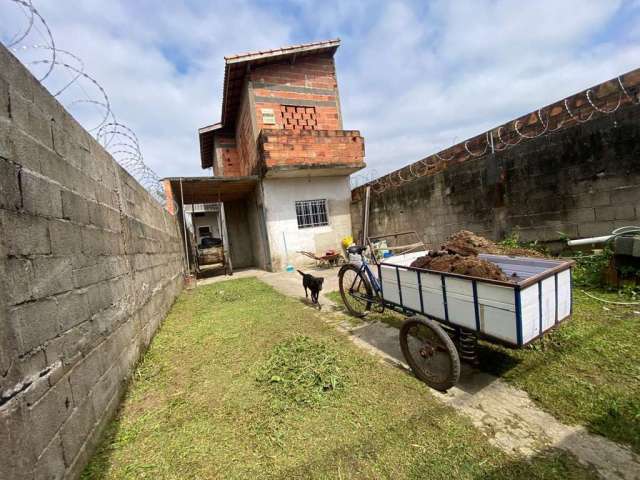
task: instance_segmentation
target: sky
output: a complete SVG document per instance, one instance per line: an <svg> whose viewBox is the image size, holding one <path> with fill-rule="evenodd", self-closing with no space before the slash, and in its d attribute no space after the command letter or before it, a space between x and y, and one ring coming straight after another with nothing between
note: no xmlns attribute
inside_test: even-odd
<svg viewBox="0 0 640 480"><path fill-rule="evenodd" d="M146 163L161 177L209 175L200 168L197 128L219 121L225 55L340 37L336 60L344 129L360 130L365 139L367 167L353 181L360 183L403 166L533 110L640 66L640 0L538 0L534 2L503 0L366 1L328 0L317 2L302 0L283 1L125 0L32 0L51 30L57 47L71 52L83 61L85 71L104 88L118 120L136 131ZM102 112L95 105L73 102L79 98L100 98L95 85L85 78L59 96L61 101L88 129L98 124ZM0 38L5 44L27 25L27 18L14 0L0 0ZM43 82L52 92L69 80L72 72L59 67ZM21 45L42 44L45 28L36 20L36 27ZM16 53L26 64L43 51L18 49ZM37 76L42 74L45 64L29 65Z"/></svg>

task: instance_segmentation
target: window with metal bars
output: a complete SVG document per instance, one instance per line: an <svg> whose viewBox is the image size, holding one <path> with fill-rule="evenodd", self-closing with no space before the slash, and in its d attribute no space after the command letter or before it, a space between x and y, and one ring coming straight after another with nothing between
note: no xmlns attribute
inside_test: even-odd
<svg viewBox="0 0 640 480"><path fill-rule="evenodd" d="M326 199L318 199L314 200L295 201L298 229L329 225L328 224L328 220L326 204Z"/></svg>

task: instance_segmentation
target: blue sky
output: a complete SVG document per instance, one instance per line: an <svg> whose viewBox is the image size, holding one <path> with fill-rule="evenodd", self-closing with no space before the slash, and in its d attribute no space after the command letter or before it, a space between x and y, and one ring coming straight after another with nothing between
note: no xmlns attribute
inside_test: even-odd
<svg viewBox="0 0 640 480"><path fill-rule="evenodd" d="M541 0L534 2L495 0L413 2L409 1L228 1L110 0L32 0L52 30L57 45L78 55L84 61L86 70L104 86L119 120L137 131L147 163L162 176L201 175L196 128L219 120L224 55L338 37L343 41L336 57L345 129L360 129L366 141L367 176L381 175L522 114L640 66L640 0ZM12 0L0 0L0 34L5 41L23 26L26 18ZM95 124L96 111L81 110L71 102L93 88L86 84L85 91L69 89L61 99L85 125ZM68 77L67 72L58 72L46 81L51 89ZM25 44L41 43L41 28L25 40ZM29 54L18 50L18 56L29 62Z"/></svg>

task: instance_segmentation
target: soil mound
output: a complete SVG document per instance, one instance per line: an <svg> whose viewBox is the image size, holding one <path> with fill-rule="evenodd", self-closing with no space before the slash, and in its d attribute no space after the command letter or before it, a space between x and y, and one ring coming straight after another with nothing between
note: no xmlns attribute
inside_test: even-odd
<svg viewBox="0 0 640 480"><path fill-rule="evenodd" d="M477 256L481 253L503 255L537 257L545 257L541 253L531 249L498 245L491 241L466 230L461 230L448 238L439 251L434 251L425 256L416 259L410 266L414 267L460 274L481 278L505 281L510 281L509 277L496 265Z"/></svg>
<svg viewBox="0 0 640 480"><path fill-rule="evenodd" d="M462 230L451 235L441 247L441 250L445 251L451 254L457 254L463 256L475 256L481 253L516 256L539 257L544 257L544 255L536 250L518 247L510 247L496 244L492 241L466 230Z"/></svg>
<svg viewBox="0 0 640 480"><path fill-rule="evenodd" d="M464 256L457 254L450 254L446 252L440 251L416 259L411 265L412 267L423 268L438 271L454 273L481 278L505 281L510 280L507 276L497 265L473 255L469 256Z"/></svg>

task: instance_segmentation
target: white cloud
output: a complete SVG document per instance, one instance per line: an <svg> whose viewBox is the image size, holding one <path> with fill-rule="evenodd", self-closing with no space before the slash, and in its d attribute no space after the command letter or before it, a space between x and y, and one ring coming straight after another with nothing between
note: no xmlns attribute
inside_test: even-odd
<svg viewBox="0 0 640 480"><path fill-rule="evenodd" d="M80 55L88 70L106 87L118 118L138 132L147 162L162 176L207 174L200 169L196 128L219 120L225 54L341 36L343 43L336 57L346 129L360 129L365 137L369 170L382 174L515 117L634 68L640 55L640 36L629 27L627 35L607 29L623 15L640 20L640 10L630 2L583 0L523 2L506 0L411 2L337 1L317 2L298 0L287 3L202 1L182 2L145 0L140 2L85 0L75 2L33 1L50 25L58 45ZM0 0L0 16L7 20L0 27L5 36L24 18L8 0Z"/></svg>

